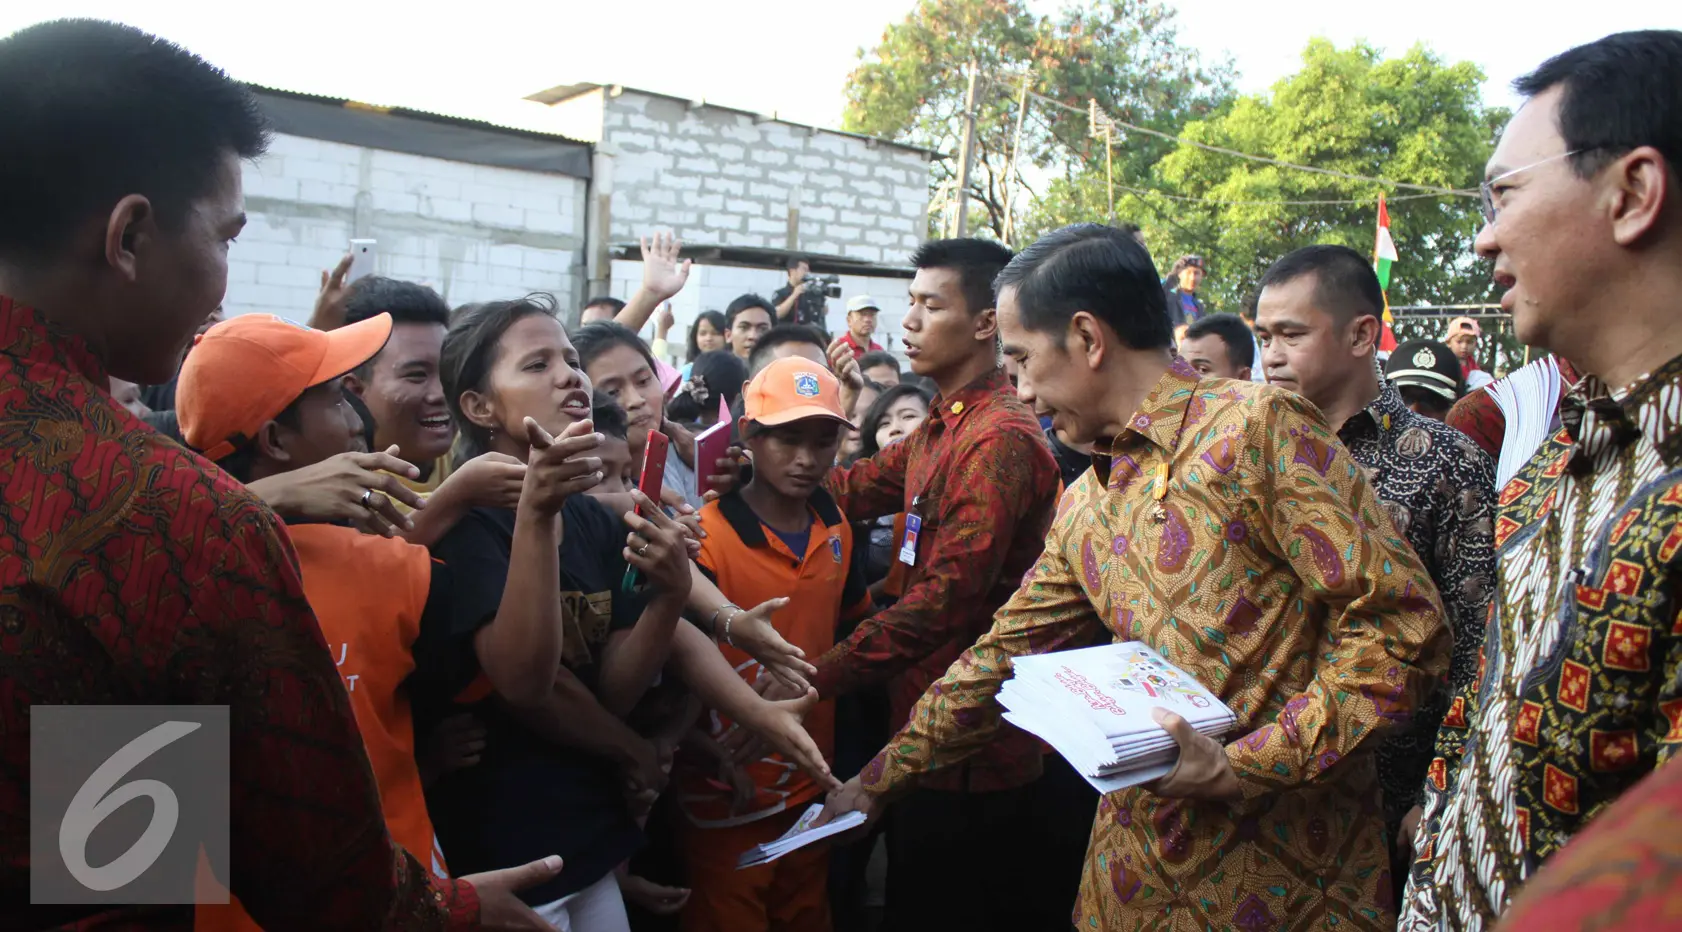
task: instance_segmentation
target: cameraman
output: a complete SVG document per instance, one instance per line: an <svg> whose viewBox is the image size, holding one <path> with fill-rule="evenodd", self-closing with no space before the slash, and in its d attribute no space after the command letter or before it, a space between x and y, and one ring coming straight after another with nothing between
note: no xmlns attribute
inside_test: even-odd
<svg viewBox="0 0 1682 932"><path fill-rule="evenodd" d="M801 256L790 256L787 265L788 283L773 293L772 300L776 307L778 323L794 323L814 326L827 334L827 304L822 283L806 282L811 270L808 261Z"/></svg>

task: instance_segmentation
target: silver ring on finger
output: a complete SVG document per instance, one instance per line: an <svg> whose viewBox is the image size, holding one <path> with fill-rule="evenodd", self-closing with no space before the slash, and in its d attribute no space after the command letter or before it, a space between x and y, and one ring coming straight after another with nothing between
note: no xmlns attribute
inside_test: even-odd
<svg viewBox="0 0 1682 932"><path fill-rule="evenodd" d="M649 543L645 543L634 551L639 556L646 556L649 547Z"/></svg>
<svg viewBox="0 0 1682 932"><path fill-rule="evenodd" d="M375 494L371 488L365 490L360 499L361 506L365 508L372 509L373 494Z"/></svg>

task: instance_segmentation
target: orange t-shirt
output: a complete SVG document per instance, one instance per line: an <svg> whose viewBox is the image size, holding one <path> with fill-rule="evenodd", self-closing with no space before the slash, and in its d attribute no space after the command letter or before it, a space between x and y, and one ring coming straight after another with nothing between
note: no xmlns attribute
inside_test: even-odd
<svg viewBox="0 0 1682 932"><path fill-rule="evenodd" d="M330 524L299 524L286 527L300 564L304 590L347 691L379 791L382 811L391 836L441 877L448 876L428 813L414 751L413 721L404 681L415 667L412 651L431 586L431 560L426 548ZM228 906L199 906L196 912L196 932L259 929L234 899Z"/></svg>
<svg viewBox="0 0 1682 932"><path fill-rule="evenodd" d="M862 568L854 569L852 530L832 497L820 488L810 499L811 522L804 554L795 554L778 535L766 527L739 494L732 493L702 508L699 521L706 533L697 562L730 601L747 609L773 598L788 597L791 601L772 617L773 626L784 638L813 658L821 655L835 643L837 625L844 612L868 612L869 599ZM699 755L686 755L678 774L678 798L688 818L699 827L720 827L744 824L781 812L818 796L821 787L791 762L773 753L746 766L757 790L754 800L740 810L731 811L732 792L716 779L716 765ZM834 705L825 700L805 719L804 726L827 757L834 753ZM751 684L760 674L760 665L744 652L720 643L725 658ZM710 709L702 724L715 739L723 736L732 723L724 716Z"/></svg>

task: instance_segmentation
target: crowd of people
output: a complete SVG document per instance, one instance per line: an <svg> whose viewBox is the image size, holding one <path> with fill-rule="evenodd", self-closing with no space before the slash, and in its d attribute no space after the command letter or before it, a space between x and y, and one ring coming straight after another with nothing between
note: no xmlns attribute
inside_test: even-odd
<svg viewBox="0 0 1682 932"><path fill-rule="evenodd" d="M0 762L0 925L18 929L912 930L1682 929L1676 883L1682 772L1666 762L1682 741L1682 471L1682 186L1682 32L1621 33L1563 53L1517 83L1524 97L1490 160L1477 242L1523 343L1559 357L1566 387L1555 435L1498 491L1502 412L1471 381L1480 326L1469 318L1380 358L1385 302L1369 256L1322 244L1278 256L1258 282L1251 315L1210 314L1196 294L1205 263L1186 256L1164 278L1134 230L1077 223L1015 252L987 239L930 240L915 251L897 357L876 344L878 301L853 295L842 334L826 333L823 285L796 256L784 289L701 314L674 349L670 305L691 271L669 235L644 241L642 286L626 300L591 298L576 325L543 293L454 307L424 283L328 271L307 325L256 313L222 319L228 256L244 223L239 166L263 155L269 131L248 90L187 51L126 26L61 20L0 38L0 192ZM231 716L228 903L193 906L30 903L30 707L131 704L227 705ZM1163 778L1102 796L1048 746L1003 721L996 696L1016 656L1142 640L1214 692L1238 719L1221 740L1160 712L1179 759ZM862 812L849 835L743 869L740 855L784 835L817 803L819 823ZM872 902L872 851L885 854L882 903ZM726 430L723 455L697 438Z"/></svg>

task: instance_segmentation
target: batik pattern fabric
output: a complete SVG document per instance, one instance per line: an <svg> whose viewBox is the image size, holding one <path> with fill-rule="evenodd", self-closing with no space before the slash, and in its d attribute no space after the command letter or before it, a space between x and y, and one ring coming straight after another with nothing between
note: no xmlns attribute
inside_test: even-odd
<svg viewBox="0 0 1682 932"><path fill-rule="evenodd" d="M1478 674L1452 699L1425 786L1425 808L1400 928L1407 930L1480 930L1491 927L1526 879L1623 792L1671 756L1682 741L1682 627L1676 594L1682 534L1682 357L1614 393L1596 377L1584 376L1561 403L1562 428L1501 491L1495 530L1497 581Z"/></svg>
<svg viewBox="0 0 1682 932"><path fill-rule="evenodd" d="M1645 932L1682 932L1682 767L1667 765L1659 768L1626 793L1582 831L1525 884L1497 927L1498 932L1619 932L1624 929Z"/></svg>
<svg viewBox="0 0 1682 932"><path fill-rule="evenodd" d="M253 915L275 927L358 930L476 928L479 904L470 883L439 880L389 839L363 743L344 688L303 590L294 553L274 514L223 471L153 431L110 399L102 366L82 339L54 330L37 312L0 296L0 562L0 903L0 927L39 929L191 929L192 906L29 906L29 722L31 705L167 704L224 705L230 708L230 885Z"/></svg>
<svg viewBox="0 0 1682 932"><path fill-rule="evenodd" d="M1056 505L1059 472L1034 413L1017 398L1002 367L960 390L933 400L927 420L913 433L869 459L832 471L827 484L844 513L857 521L900 512L919 515L921 526L913 565L894 564L903 570L903 590L894 603L866 619L845 639L818 659L814 685L825 699L876 683L888 683L892 726L903 725L919 697L992 623L994 615L1038 557ZM964 765L932 776L923 786L932 789L985 792L1025 786L1042 775L1042 748L1038 741L1013 728Z"/></svg>
<svg viewBox="0 0 1682 932"><path fill-rule="evenodd" d="M1448 709L1450 693L1475 677L1493 579L1493 527L1495 516L1495 471L1491 459L1461 432L1408 409L1394 385L1381 379L1378 397L1338 429L1338 436L1365 472L1400 535L1410 544L1437 586L1455 643L1447 682L1424 701L1407 726L1392 733L1378 747L1378 774L1384 797L1387 827L1393 834L1406 812L1420 801L1421 787L1435 752L1435 735Z"/></svg>
<svg viewBox="0 0 1682 932"><path fill-rule="evenodd" d="M986 634L921 698L908 724L865 769L860 780L870 792L893 793L985 746L1001 728L996 692L1011 673L1011 658L1133 639L1145 642L1217 694L1238 716L1226 752L1244 793L1237 803L1169 800L1138 787L1103 797L1095 819L1074 921L1079 930L1387 930L1393 925L1393 898L1371 739L1404 720L1447 669L1450 644L1436 591L1419 560L1395 532L1372 488L1312 405L1281 389L1230 380L1202 380L1178 360L1141 404L1127 429L1062 498L1042 555Z"/></svg>

